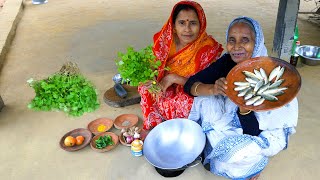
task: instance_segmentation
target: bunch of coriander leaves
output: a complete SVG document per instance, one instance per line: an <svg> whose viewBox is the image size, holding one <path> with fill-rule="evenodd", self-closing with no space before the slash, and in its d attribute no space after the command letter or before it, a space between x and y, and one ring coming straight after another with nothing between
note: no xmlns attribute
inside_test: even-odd
<svg viewBox="0 0 320 180"><path fill-rule="evenodd" d="M92 112L99 108L99 102L97 98L97 91L92 83L82 76L78 67L75 63L69 62L63 65L60 71L50 76L46 79L40 80L33 80L32 78L28 80L29 86L33 88L35 92L35 98L27 105L31 109L42 111L50 111L52 110L63 111L71 116L80 116L87 112Z"/></svg>
<svg viewBox="0 0 320 180"><path fill-rule="evenodd" d="M161 90L158 84L155 79L159 73L157 68L161 65L161 61L156 59L153 53L152 48L152 44L144 48L139 51L134 51L133 47L129 46L126 53L118 52L118 59L115 60L118 68L118 72L121 74L122 80L128 82L130 86L137 86L141 84L141 83L152 82L149 86L149 92L156 94L160 92ZM164 69L167 70L167 68Z"/></svg>

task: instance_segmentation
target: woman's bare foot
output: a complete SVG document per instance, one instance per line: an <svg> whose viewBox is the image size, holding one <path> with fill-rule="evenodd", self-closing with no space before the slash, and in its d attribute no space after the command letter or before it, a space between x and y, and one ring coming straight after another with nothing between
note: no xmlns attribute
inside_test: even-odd
<svg viewBox="0 0 320 180"><path fill-rule="evenodd" d="M254 176L249 179L250 180L257 180L259 178L260 174L258 174Z"/></svg>

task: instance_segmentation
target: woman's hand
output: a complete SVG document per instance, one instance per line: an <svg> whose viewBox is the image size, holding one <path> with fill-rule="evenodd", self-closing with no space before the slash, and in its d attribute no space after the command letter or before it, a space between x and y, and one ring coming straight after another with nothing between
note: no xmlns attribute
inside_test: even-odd
<svg viewBox="0 0 320 180"><path fill-rule="evenodd" d="M187 79L187 78L181 76L176 74L168 74L164 76L159 83L160 87L163 92L165 92L167 88L171 86L172 84L176 84L183 85L186 83Z"/></svg>
<svg viewBox="0 0 320 180"><path fill-rule="evenodd" d="M191 94L195 96L199 96L216 95L226 95L225 93L225 89L227 89L226 83L227 85L227 83L225 78L221 78L217 80L216 80L215 84L203 84L199 82L194 83L192 86L191 90Z"/></svg>
<svg viewBox="0 0 320 180"><path fill-rule="evenodd" d="M223 78L225 77L221 78L215 81L215 84L213 86L212 90L211 90L213 95L222 95L226 96L225 90L227 89L227 82L225 78Z"/></svg>

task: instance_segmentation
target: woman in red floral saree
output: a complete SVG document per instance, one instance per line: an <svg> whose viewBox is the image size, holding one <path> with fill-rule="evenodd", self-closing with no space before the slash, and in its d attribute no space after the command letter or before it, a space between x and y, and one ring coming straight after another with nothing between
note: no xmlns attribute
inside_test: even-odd
<svg viewBox="0 0 320 180"><path fill-rule="evenodd" d="M190 111L193 103L193 97L190 96L183 91L183 86L187 79L189 77L205 68L215 61L221 54L223 50L222 46L206 33L206 18L203 9L198 3L191 1L181 1L175 5L168 20L159 32L155 34L153 39L154 41L153 52L157 59L161 61L161 65L158 69L159 73L157 80L164 91L156 97L149 92L146 85L139 86L138 90L141 96L141 106L144 120L143 125L144 129L149 130L165 120L169 120L175 118L184 118L188 117ZM165 71L168 66L169 70Z"/></svg>

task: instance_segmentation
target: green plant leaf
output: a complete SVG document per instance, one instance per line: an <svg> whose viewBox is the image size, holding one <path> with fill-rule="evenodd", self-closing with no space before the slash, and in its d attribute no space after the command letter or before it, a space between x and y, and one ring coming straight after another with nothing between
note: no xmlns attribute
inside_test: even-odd
<svg viewBox="0 0 320 180"><path fill-rule="evenodd" d="M28 104L28 108L36 110L50 111L51 110L60 110L65 112L72 116L80 116L87 112L91 112L99 108L99 103L97 99L97 91L92 84L81 75L68 75L54 74L46 79L37 81L32 80L32 87L36 94L35 98Z"/></svg>
<svg viewBox="0 0 320 180"><path fill-rule="evenodd" d="M150 45L138 51L135 51L132 46L127 47L127 52L125 53L118 52L118 59L116 60L116 64L118 68L118 71L123 79L125 79L129 80L129 84L132 86L137 86L140 84L138 83L143 83L149 80L153 80L157 74L153 73L153 69L157 69L161 64L161 61L156 61L152 49L152 45Z"/></svg>

